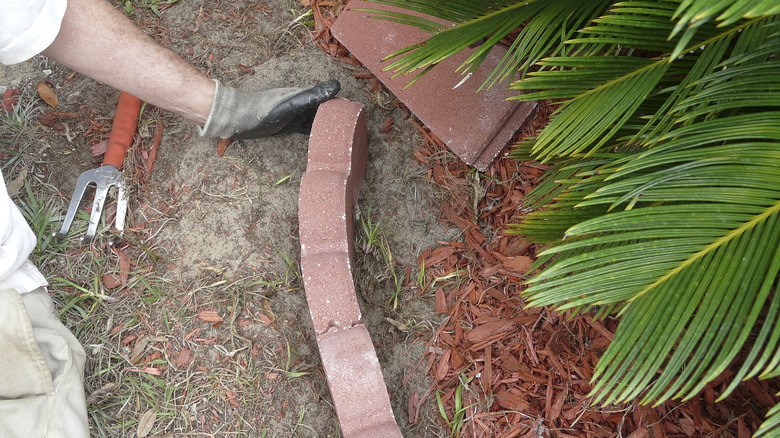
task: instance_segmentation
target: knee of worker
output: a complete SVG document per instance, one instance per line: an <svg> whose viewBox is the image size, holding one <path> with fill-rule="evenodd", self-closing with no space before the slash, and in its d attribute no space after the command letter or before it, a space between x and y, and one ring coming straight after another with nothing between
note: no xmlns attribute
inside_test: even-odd
<svg viewBox="0 0 780 438"><path fill-rule="evenodd" d="M58 380L69 374L83 375L86 359L86 355L84 349L75 337L61 322L46 289L40 288L22 295L22 300L27 310L33 330L34 337L50 369L53 382L56 386Z"/></svg>

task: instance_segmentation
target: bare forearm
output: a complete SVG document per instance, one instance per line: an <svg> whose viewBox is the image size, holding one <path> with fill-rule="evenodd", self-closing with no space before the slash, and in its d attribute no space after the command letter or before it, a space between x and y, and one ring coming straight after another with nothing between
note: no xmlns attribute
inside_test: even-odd
<svg viewBox="0 0 780 438"><path fill-rule="evenodd" d="M120 12L104 0L69 0L61 29L56 39L43 53L54 60L96 80L132 94L158 107L177 113L201 126L206 122L211 106L214 93L214 83L174 53L158 44L145 34Z"/></svg>

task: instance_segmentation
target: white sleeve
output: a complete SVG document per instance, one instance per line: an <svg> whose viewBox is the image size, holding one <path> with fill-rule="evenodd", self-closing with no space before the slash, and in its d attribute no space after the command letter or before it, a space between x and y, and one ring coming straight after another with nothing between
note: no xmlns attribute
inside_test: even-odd
<svg viewBox="0 0 780 438"><path fill-rule="evenodd" d="M22 62L43 51L53 42L59 32L61 24L67 5L67 0L0 0L0 63L8 65Z"/></svg>
<svg viewBox="0 0 780 438"><path fill-rule="evenodd" d="M27 259L36 246L36 237L20 212L9 196L0 170L0 290L14 289L21 293L27 292L46 285L46 281L42 274Z"/></svg>

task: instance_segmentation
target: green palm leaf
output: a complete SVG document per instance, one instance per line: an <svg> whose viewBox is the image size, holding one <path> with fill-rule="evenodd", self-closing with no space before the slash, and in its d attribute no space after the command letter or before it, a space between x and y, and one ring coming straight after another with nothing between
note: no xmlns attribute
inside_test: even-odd
<svg viewBox="0 0 780 438"><path fill-rule="evenodd" d="M595 374L597 399L607 402L627 401L643 394L646 402L693 395L723 371L742 347L757 319L780 269L780 184L780 142L762 144L773 153L755 167L736 164L727 169L715 162L702 165L725 181L739 181L733 184L721 184L737 193L740 185L754 190L751 198L724 197L708 202L645 206L604 215L577 224L567 231L567 236L576 240L551 248L541 255L560 254L553 263L530 281L531 287L525 291L531 305L554 305L563 308L626 303L615 339L599 363ZM706 192L708 187L696 185L699 175L695 172L654 184L660 190L677 187L678 201L701 196L689 192ZM640 181L634 185L648 185L640 171ZM776 351L776 342L766 351Z"/></svg>
<svg viewBox="0 0 780 438"><path fill-rule="evenodd" d="M621 320L614 340L596 367L593 394L597 402L625 402L638 397L645 403L691 397L720 375L744 348L763 308L768 308L761 332L752 342L746 360L723 396L727 396L742 378L780 376L780 297L772 294L780 268L780 111L770 111L778 106L777 75L780 69L775 52L764 48L777 46L774 19L741 23L741 30L710 42L698 55L678 84L653 91L658 98L648 99L636 108L657 108L643 125L635 118L623 125L635 134L603 142L612 149L633 137L641 140L644 148L627 153L547 185L541 194L531 193L530 198L551 201L544 193L554 193L554 203L532 213L511 231L532 237L562 237L564 242L541 253L535 268L550 263L531 280L525 293L531 305L547 305L587 312L599 308L620 311ZM761 430L780 423L776 413ZM551 93L565 93L571 85L558 89L550 82ZM569 159L568 166L571 171L579 160ZM547 128L535 141L537 147Z"/></svg>
<svg viewBox="0 0 780 438"><path fill-rule="evenodd" d="M772 436L777 436L780 432L780 404L773 407L767 414L767 420L761 425L759 429L754 436L756 438Z"/></svg>
<svg viewBox="0 0 780 438"><path fill-rule="evenodd" d="M721 30L692 45L688 51L693 53L686 58L695 60L681 83L677 78L680 74L669 61L671 55L667 54L648 59L628 56L578 56L542 59L538 64L551 70L529 74L528 77L513 84L511 88L525 91L538 90L517 96L518 100L569 98L562 105L551 122L536 139L531 149L534 156L544 162L563 156L588 156L613 143L615 135L622 131L626 123L648 111L651 115L647 126L634 135L639 137L656 124L655 133L671 127L668 109L694 91L688 86L709 73L729 55L733 40L743 33L764 37L768 20L756 20ZM641 106L647 102L651 94L669 94L661 108L649 108L639 111ZM609 40L616 44L625 42L610 35ZM664 86L668 83L678 84L671 88ZM612 18L622 17L623 10ZM593 33L599 28L592 27Z"/></svg>
<svg viewBox="0 0 780 438"><path fill-rule="evenodd" d="M542 57L566 53L559 43L572 37L576 31L602 11L611 2L604 0L583 2L576 0L495 1L481 0L464 1L418 0L368 0L372 2L401 8L456 24L454 27L444 26L438 22L413 15L375 9L362 9L373 14L378 18L414 25L433 34L430 39L388 55L385 59L398 58L384 69L394 71L394 76L404 75L420 69L427 69L447 58L475 44L480 45L459 68L464 74L477 69L493 47L515 30L520 28L519 34L508 48L507 52L481 88L490 87L509 78L513 80L518 70L523 73L535 62Z"/></svg>
<svg viewBox="0 0 780 438"><path fill-rule="evenodd" d="M549 124L537 138L531 150L534 155L543 162L562 156L588 156L601 150L602 146L611 143L613 137L630 118L661 80L670 66L664 59L657 60L626 57L594 57L549 58L541 61L540 65L561 68L574 65L575 71L579 72L591 63L598 74L614 77L594 87L587 72L581 83L579 79L571 79L564 90L556 87L552 92L529 93L518 97L523 100L544 99L552 98L578 86L587 90L562 105ZM571 72L555 70L547 73L529 74L529 78L512 85L514 89L530 89L547 86L563 81ZM636 67L623 70L629 63Z"/></svg>

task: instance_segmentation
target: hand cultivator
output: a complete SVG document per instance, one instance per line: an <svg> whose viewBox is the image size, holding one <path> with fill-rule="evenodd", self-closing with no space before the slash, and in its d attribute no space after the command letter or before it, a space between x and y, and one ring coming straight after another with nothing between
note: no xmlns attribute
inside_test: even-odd
<svg viewBox="0 0 780 438"><path fill-rule="evenodd" d="M127 189L120 170L128 149L132 144L132 139L135 134L142 101L133 95L121 92L106 152L101 167L83 172L79 177L63 224L59 232L54 233L54 237L64 239L67 235L88 185L94 184L96 188L91 214L86 235L81 238L82 242L89 243L95 236L108 192L112 186L117 186L117 201L115 227L121 233L124 227L128 198Z"/></svg>

